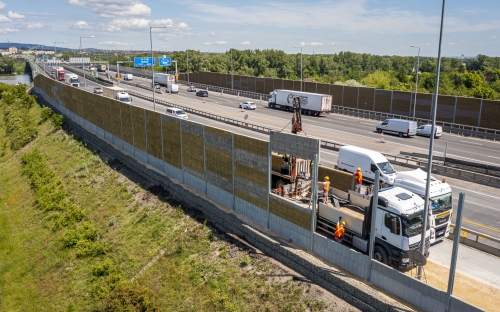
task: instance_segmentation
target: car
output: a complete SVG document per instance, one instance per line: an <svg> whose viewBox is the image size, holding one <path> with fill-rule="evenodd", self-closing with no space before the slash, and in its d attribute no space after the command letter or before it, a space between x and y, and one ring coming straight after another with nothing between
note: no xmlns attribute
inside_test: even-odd
<svg viewBox="0 0 500 312"><path fill-rule="evenodd" d="M253 102L243 102L239 104L239 108L254 110L256 109L256 104Z"/></svg>
<svg viewBox="0 0 500 312"><path fill-rule="evenodd" d="M95 86L97 87L94 87L94 93L99 94L99 93L103 93L103 88L99 86Z"/></svg>
<svg viewBox="0 0 500 312"><path fill-rule="evenodd" d="M196 90L195 86L190 86L187 88L187 92L196 92Z"/></svg>
<svg viewBox="0 0 500 312"><path fill-rule="evenodd" d="M181 109L172 107L167 107L166 112L166 114L172 116L183 119L187 120L188 119L188 115Z"/></svg>
<svg viewBox="0 0 500 312"><path fill-rule="evenodd" d="M208 97L208 91L204 90L199 90L196 92L196 96L207 97Z"/></svg>
<svg viewBox="0 0 500 312"><path fill-rule="evenodd" d="M432 126L431 124L425 124L427 125L422 125L418 127L417 128L417 135L424 136L428 136L430 137ZM438 138L442 136L442 127L436 125L435 132L435 138Z"/></svg>
<svg viewBox="0 0 500 312"><path fill-rule="evenodd" d="M51 74L55 74L55 70L53 68L51 71Z"/></svg>

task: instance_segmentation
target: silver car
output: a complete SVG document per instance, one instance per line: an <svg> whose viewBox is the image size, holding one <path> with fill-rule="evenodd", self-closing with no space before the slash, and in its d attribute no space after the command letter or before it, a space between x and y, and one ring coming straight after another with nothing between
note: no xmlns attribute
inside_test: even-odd
<svg viewBox="0 0 500 312"><path fill-rule="evenodd" d="M430 138L431 133L432 125L428 124L426 125L422 125L418 127L417 128L417 135L425 136L429 136ZM442 136L442 127L436 125L435 130L435 138L438 138Z"/></svg>
<svg viewBox="0 0 500 312"><path fill-rule="evenodd" d="M239 104L239 108L254 110L256 109L256 104L253 102L243 102Z"/></svg>
<svg viewBox="0 0 500 312"><path fill-rule="evenodd" d="M187 92L196 92L196 87L194 86L190 86L187 88Z"/></svg>

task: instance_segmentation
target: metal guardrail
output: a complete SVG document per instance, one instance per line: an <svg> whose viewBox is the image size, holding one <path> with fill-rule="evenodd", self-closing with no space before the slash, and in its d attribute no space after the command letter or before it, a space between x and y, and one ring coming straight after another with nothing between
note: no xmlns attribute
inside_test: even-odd
<svg viewBox="0 0 500 312"><path fill-rule="evenodd" d="M500 257L500 239L493 237L489 235L461 227L460 239L459 242L465 245L482 251L491 254L495 256ZM454 233L454 225L450 225L450 233ZM453 240L453 236L449 235L448 239ZM470 236L475 236L475 238L471 238Z"/></svg>

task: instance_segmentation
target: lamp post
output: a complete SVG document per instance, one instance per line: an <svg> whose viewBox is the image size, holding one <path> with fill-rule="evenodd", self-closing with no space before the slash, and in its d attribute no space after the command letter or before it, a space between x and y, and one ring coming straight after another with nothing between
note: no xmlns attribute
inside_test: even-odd
<svg viewBox="0 0 500 312"><path fill-rule="evenodd" d="M230 56L231 72L231 89L234 89L233 82L233 70L232 55L232 47L230 50Z"/></svg>
<svg viewBox="0 0 500 312"><path fill-rule="evenodd" d="M165 27L170 26L172 25L169 25L165 26L150 26L150 37L151 55L152 60L153 58L152 73L152 83L153 101L153 110L156 111L155 106L155 88L154 69L154 62L152 44L152 29L155 28L167 28Z"/></svg>
<svg viewBox="0 0 500 312"><path fill-rule="evenodd" d="M188 50L186 50L186 72L188 79L188 85L189 83L189 79L188 64Z"/></svg>
<svg viewBox="0 0 500 312"><path fill-rule="evenodd" d="M302 86L303 84L302 79L303 81L302 74L302 46L294 46L294 48L300 48L301 52L301 77L300 81L301 81L300 91L302 91Z"/></svg>
<svg viewBox="0 0 500 312"><path fill-rule="evenodd" d="M426 231L428 219L429 206L430 198L429 194L430 184L430 175L432 171L432 161L434 140L435 136L434 135L436 127L436 123L437 101L439 85L440 68L441 60L441 50L443 29L443 25L445 5L445 0L442 0L442 9L440 29L439 43L438 50L438 60L437 64L434 96L432 102L432 116L432 125L431 130L428 161L427 168L427 173L425 195L424 209L422 229L420 251L423 255L425 252L425 245ZM421 265L418 268L417 278L420 279L422 278L423 269Z"/></svg>
<svg viewBox="0 0 500 312"><path fill-rule="evenodd" d="M92 36L84 37L80 37L80 50L82 65L82 69L84 76L84 87L86 87L86 78L85 74L83 58L82 49L81 39L84 38L94 38L93 34Z"/></svg>
<svg viewBox="0 0 500 312"><path fill-rule="evenodd" d="M413 117L415 120L416 116L416 104L418 85L419 65L419 61L420 47L417 47L413 45L410 46L413 48L418 48L417 66L416 73L416 78L415 93L415 97L413 111Z"/></svg>
<svg viewBox="0 0 500 312"><path fill-rule="evenodd" d="M54 56L56 61L57 56L55 55L57 55L56 50L56 43L66 43L66 41L61 41L63 42L54 42Z"/></svg>

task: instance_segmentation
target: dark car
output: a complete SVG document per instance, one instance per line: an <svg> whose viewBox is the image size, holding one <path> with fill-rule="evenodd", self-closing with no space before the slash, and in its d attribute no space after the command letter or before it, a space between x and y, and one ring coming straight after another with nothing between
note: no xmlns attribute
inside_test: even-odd
<svg viewBox="0 0 500 312"><path fill-rule="evenodd" d="M207 97L208 97L208 91L204 90L199 90L196 92L196 96Z"/></svg>

